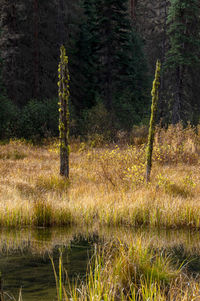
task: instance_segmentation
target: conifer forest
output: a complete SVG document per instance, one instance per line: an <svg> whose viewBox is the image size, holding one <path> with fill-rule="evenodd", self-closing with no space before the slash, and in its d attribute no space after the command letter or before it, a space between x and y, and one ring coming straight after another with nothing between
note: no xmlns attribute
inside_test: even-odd
<svg viewBox="0 0 200 301"><path fill-rule="evenodd" d="M76 136L85 136L95 131L112 139L119 130L130 131L134 125L147 124L149 119L151 100L151 88L157 59L161 59L162 71L157 119L164 126L181 122L185 125L189 122L196 125L199 121L200 112L199 97L200 40L199 33L200 21L198 0L161 0L157 1L125 0L75 0L71 1L57 0L16 0L0 0L0 75L0 137L5 138L14 136L26 138L52 136L58 135L57 90L57 72L59 60L60 46L64 44L69 59L70 81L70 89L71 133Z"/></svg>
<svg viewBox="0 0 200 301"><path fill-rule="evenodd" d="M196 301L200 300L200 75L200 0L0 0L0 301Z"/></svg>

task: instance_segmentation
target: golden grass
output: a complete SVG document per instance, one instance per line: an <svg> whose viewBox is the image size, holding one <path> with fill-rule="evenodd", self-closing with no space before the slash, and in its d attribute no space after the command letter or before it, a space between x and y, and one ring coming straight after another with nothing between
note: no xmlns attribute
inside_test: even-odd
<svg viewBox="0 0 200 301"><path fill-rule="evenodd" d="M121 225L134 226L143 225L162 228L200 228L200 130L189 127L185 130L179 125L174 128L170 127L168 131L157 129L151 184L146 185L144 180L145 168L145 145L132 146L124 145L119 146L113 145L97 148L88 147L87 144L73 142L71 146L70 165L70 183L59 176L59 156L56 142L38 147L26 143L22 141L12 141L8 144L0 146L0 225L10 227L28 225L35 226L39 225L46 226L71 224L104 225ZM6 156L16 152L17 156Z"/></svg>

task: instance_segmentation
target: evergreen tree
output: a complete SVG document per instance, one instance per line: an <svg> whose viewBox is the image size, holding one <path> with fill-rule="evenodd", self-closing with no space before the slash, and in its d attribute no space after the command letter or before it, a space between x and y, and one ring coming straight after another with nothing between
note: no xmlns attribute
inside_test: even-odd
<svg viewBox="0 0 200 301"><path fill-rule="evenodd" d="M99 42L98 49L99 61L101 64L99 76L99 80L101 88L102 94L104 98L106 106L109 111L113 109L113 102L114 96L117 92L117 87L120 83L120 87L121 89L125 79L127 79L127 75L129 75L130 41L131 27L130 22L128 17L127 2L126 0L97 0L96 4L98 23L97 29L99 34Z"/></svg>
<svg viewBox="0 0 200 301"><path fill-rule="evenodd" d="M97 88L97 67L98 65L96 53L97 40L98 40L96 28L96 21L95 0L85 0L82 2L82 6L84 13L82 20L79 26L79 34L74 46L71 50L70 60L71 72L72 76L71 85L71 97L74 104L77 112L79 116L84 109L91 108L95 103Z"/></svg>
<svg viewBox="0 0 200 301"><path fill-rule="evenodd" d="M131 24L131 20L128 11L128 6L129 2L126 0L97 0L96 2L98 23L99 41L98 53L100 64L99 81L101 90L100 92L104 100L107 109L112 112L117 116L118 121L126 127L130 127L141 119L141 111L144 112L145 104L147 109L148 98L146 97L147 85L148 82L146 73L147 69L140 40L136 33L135 33Z"/></svg>
<svg viewBox="0 0 200 301"><path fill-rule="evenodd" d="M3 85L2 75L3 61L1 55L1 51L0 53L0 100L4 95L5 97L5 89ZM0 37L1 35L1 29L0 31Z"/></svg>
<svg viewBox="0 0 200 301"><path fill-rule="evenodd" d="M196 80L198 76L200 65L200 37L199 33L200 27L200 8L198 0L171 0L171 5L169 10L168 19L169 28L168 33L170 41L170 49L168 53L165 65L165 68L169 74L169 88L170 93L166 97L170 99L171 122L174 124L180 121L194 121L194 114L195 108L199 110L197 100L195 94L199 89Z"/></svg>
<svg viewBox="0 0 200 301"><path fill-rule="evenodd" d="M0 0L0 26L2 29L2 35L0 41L1 52L4 59L3 74L3 79L9 98L18 105L23 106L31 99L35 98L42 99L49 99L57 96L57 68L59 53L59 48L61 44L67 45L67 50L71 45L71 41L76 38L80 15L79 0L68 1L62 0Z"/></svg>
<svg viewBox="0 0 200 301"><path fill-rule="evenodd" d="M11 101L7 99L6 91L5 87L3 83L2 71L3 67L3 60L1 56L1 51L0 53L0 138L7 138L11 136L16 133L17 123L18 110L17 108ZM1 35L1 29L0 31L0 37Z"/></svg>
<svg viewBox="0 0 200 301"><path fill-rule="evenodd" d="M125 127L130 127L141 118L148 103L147 91L148 83L146 72L146 65L140 39L134 31L131 25L131 20L128 11L128 0L91 0L93 1L84 0L83 5L85 18L81 27L80 36L77 46L76 58L78 58L77 63L77 74L75 74L78 83L82 82L82 94L78 101L78 106L82 100L81 108L91 108L100 99L111 114L112 118ZM73 91L72 96L73 101L78 100L73 98Z"/></svg>

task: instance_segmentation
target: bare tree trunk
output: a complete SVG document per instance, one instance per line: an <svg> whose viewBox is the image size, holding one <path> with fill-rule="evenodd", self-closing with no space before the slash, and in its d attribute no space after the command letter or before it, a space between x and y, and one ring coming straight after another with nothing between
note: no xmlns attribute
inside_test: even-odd
<svg viewBox="0 0 200 301"><path fill-rule="evenodd" d="M69 178L69 94L70 96L69 89L69 79L70 81L68 66L68 57L66 56L66 52L64 46L61 46L61 51L60 62L58 71L59 75L59 80L58 84L59 88L59 108L60 116L59 121L60 143L60 175Z"/></svg>
<svg viewBox="0 0 200 301"><path fill-rule="evenodd" d="M105 65L105 83L106 81L105 88L105 96L106 104L108 111L112 113L112 61L111 63L112 57L112 51L111 49L112 45L108 44L106 48ZM111 29L110 26L112 25L108 24L106 29L105 33L108 37L110 34Z"/></svg>
<svg viewBox="0 0 200 301"><path fill-rule="evenodd" d="M182 98L182 67L180 66L178 66L176 70L175 82L176 80L175 87L174 100L172 112L172 124L176 124L176 123L180 122L181 118L181 102L183 101Z"/></svg>
<svg viewBox="0 0 200 301"><path fill-rule="evenodd" d="M162 41L162 54L161 63L164 64L166 57L166 48L167 32L167 0L165 0L164 13L164 22L163 26ZM161 77L161 92L163 92L165 87L164 86L164 72L162 72Z"/></svg>
<svg viewBox="0 0 200 301"><path fill-rule="evenodd" d="M13 53L11 57L11 67L10 74L12 74L12 94L13 98L15 97L13 96L17 94L17 83L16 85L17 79L17 59L18 43L17 36L14 40L13 38L13 45L12 50L14 50ZM17 27L16 8L16 1L13 1L13 2L10 7L10 10L11 28L10 28L13 35L17 35Z"/></svg>
<svg viewBox="0 0 200 301"><path fill-rule="evenodd" d="M34 0L34 97L37 98L39 94L39 41L38 37L39 33L39 13L38 0Z"/></svg>
<svg viewBox="0 0 200 301"><path fill-rule="evenodd" d="M109 112L113 111L112 110L112 96L111 87L112 83L111 72L111 67L110 56L108 53L107 61L106 74L106 78L105 93L106 105Z"/></svg>
<svg viewBox="0 0 200 301"><path fill-rule="evenodd" d="M155 121L156 117L158 100L159 96L160 76L161 64L159 60L158 59L156 66L155 78L153 84L152 93L152 97L151 116L149 130L148 142L147 149L147 155L146 174L146 180L147 184L150 180L150 178L152 163L152 159L153 147L155 132Z"/></svg>

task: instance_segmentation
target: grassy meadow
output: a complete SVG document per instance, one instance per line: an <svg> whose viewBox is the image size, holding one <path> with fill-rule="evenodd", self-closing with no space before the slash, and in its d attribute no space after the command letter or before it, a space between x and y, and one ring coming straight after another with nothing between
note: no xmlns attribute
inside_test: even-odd
<svg viewBox="0 0 200 301"><path fill-rule="evenodd" d="M120 132L118 144L104 143L102 137L96 136L87 143L75 140L71 142L70 165L70 180L68 181L59 176L59 155L58 140L47 141L38 147L25 141L11 140L7 143L1 143L0 148L0 225L7 227L37 226L86 225L105 225L146 226L160 228L200 228L200 128L193 128L189 126L184 130L180 124L167 130L157 128L156 133L153 157L153 165L151 177L151 182L147 185L145 181L146 140L146 128L136 128L128 139Z"/></svg>
<svg viewBox="0 0 200 301"><path fill-rule="evenodd" d="M192 260L198 267L199 245L199 238L192 240L184 235L187 231L200 230L200 127L194 128L189 125L184 129L180 124L175 127L171 126L166 130L160 128L156 129L153 157L153 164L150 183L145 183L147 130L145 127L135 128L129 137L120 131L117 143L106 143L101 135L95 135L86 142L72 139L70 154L70 179L67 180L59 175L59 143L57 139L47 140L38 145L22 140L12 140L0 143L0 225L2 229L1 243L4 250L6 245L13 247L12 238L6 231L12 228L23 228L28 231L25 241L30 242L30 227L34 237L38 227L52 227L52 231L61 226L68 226L68 232L64 231L63 244L70 244L74 236L70 229L75 228L77 233L98 233L101 245L95 249L95 253L88 266L87 277L74 283L69 280L66 284L67 275L60 256L58 268L50 256L57 286L57 301L77 300L82 301L98 300L111 301L123 300L136 301L200 301L200 284L199 274L190 271ZM51 252L58 243L59 235L51 233L51 240L37 243L33 241L30 246L33 252ZM179 234L170 240L169 236L177 230ZM15 241L16 247L20 248L21 237ZM23 291L20 290L19 301L23 299ZM119 229L113 234L113 228ZM166 230L166 235L156 233L162 233Z"/></svg>

